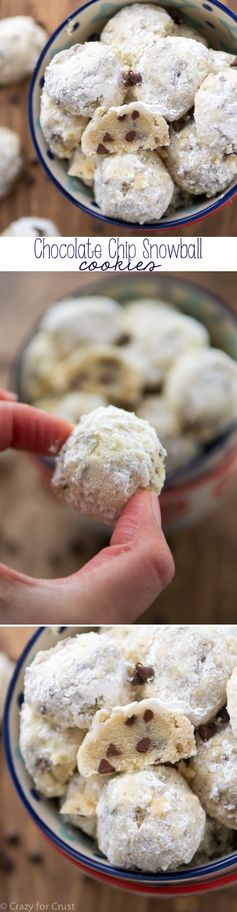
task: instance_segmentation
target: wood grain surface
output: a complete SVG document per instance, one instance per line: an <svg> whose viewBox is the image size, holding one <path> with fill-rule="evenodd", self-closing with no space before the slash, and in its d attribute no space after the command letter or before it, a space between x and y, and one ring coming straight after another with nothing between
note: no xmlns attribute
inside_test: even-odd
<svg viewBox="0 0 237 912"><path fill-rule="evenodd" d="M38 465L22 454L11 454L7 461L0 464L0 560L36 577L54 577L67 575L81 566L107 542L106 535L83 523L77 514L54 500L39 474ZM198 525L168 536L176 565L176 574L171 586L160 596L159 600L146 614L144 620L149 622L161 620L189 622L191 616L192 622L235 622L237 597L236 548L237 481L232 495L211 515ZM0 278L0 384L7 385L10 363L30 328L43 309L60 296L82 288L85 284L85 278L68 274L2 274ZM233 305L236 300L236 274L204 274L191 277ZM87 291L95 285L96 277L88 276L86 281ZM48 620L57 623L57 616ZM20 615L15 621L21 623Z"/></svg>
<svg viewBox="0 0 237 912"><path fill-rule="evenodd" d="M143 229L136 231L110 226L81 212L78 208L65 199L45 174L43 169L39 164L29 134L27 116L28 81L20 85L0 89L0 124L11 127L21 135L23 144L25 163L24 175L7 198L0 202L0 232L11 222L19 217L31 215L51 218L58 225L60 233L65 236L108 236L115 232L119 236L136 233L141 236L145 233ZM77 7L84 5L78 0L62 0L58 3L54 0L4 0L0 0L0 18L20 14L30 14L43 24L49 34ZM232 236L237 235L237 200L221 210L217 214L184 228L185 235ZM230 0L229 5L233 10L237 11L237 0ZM180 235L180 229L170 232L165 229L165 235Z"/></svg>
<svg viewBox="0 0 237 912"><path fill-rule="evenodd" d="M18 799L8 773L0 744L1 813L0 818L0 909L6 912L18 912L16 904L32 904L32 912L94 912L95 908L99 912L141 912L207 912L215 908L215 912L235 912L237 900L237 887L225 889L217 893L191 897L180 897L174 900L147 899L108 887L80 874L74 865L59 855L42 837ZM0 628L0 650L7 650L12 658L16 659L32 632L32 628ZM15 837L20 841L14 848L11 841ZM25 912L23 907L19 912Z"/></svg>

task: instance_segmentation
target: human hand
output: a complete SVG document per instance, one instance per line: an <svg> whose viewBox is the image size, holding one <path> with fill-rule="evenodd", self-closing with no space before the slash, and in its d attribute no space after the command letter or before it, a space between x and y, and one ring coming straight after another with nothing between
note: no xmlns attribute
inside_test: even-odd
<svg viewBox="0 0 237 912"><path fill-rule="evenodd" d="M0 563L0 623L51 624L104 624L129 623L136 621L170 582L174 572L174 562L162 531L158 497L154 492L142 491L132 497L124 509L114 529L109 546L105 548L91 560L79 571L66 578L48 580L32 578ZM39 456L51 455L59 450L73 428L69 422L30 406L16 402L13 394L0 392L0 450L12 448L29 452Z"/></svg>

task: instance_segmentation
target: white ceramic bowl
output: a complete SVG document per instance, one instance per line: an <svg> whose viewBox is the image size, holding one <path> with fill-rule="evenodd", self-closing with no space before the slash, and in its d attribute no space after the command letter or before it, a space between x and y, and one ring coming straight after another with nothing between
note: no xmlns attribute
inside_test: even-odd
<svg viewBox="0 0 237 912"><path fill-rule="evenodd" d="M81 831L63 822L58 812L58 804L56 800L47 800L37 792L26 770L19 746L19 711L23 701L24 675L25 669L33 659L39 649L48 649L63 638L72 635L73 628L59 627L56 638L51 629L42 627L38 629L28 643L18 661L8 692L3 726L5 751L8 767L15 787L26 809L40 829L42 833L56 849L76 864L80 870L111 885L138 893L145 893L152 896L169 896L190 893L198 893L220 888L237 880L237 853L235 852L225 858L196 867L189 866L176 872L153 874L125 870L113 867L99 851L95 842Z"/></svg>
<svg viewBox="0 0 237 912"><path fill-rule="evenodd" d="M141 224L130 223L103 215L93 197L92 190L84 185L80 180L68 176L67 171L68 165L66 161L56 158L46 144L40 125L40 97L44 80L45 69L55 54L75 44L97 38L106 22L122 7L127 5L133 0L118 1L90 0L61 23L49 40L42 52L34 72L30 92L29 115L32 138L39 158L48 175L69 200L85 212L106 222L119 225L128 229L141 229ZM174 4L168 0L151 0L172 12L172 6L184 16L190 24L199 29L215 49L236 53L237 15L218 0L192 0L192 4L186 0L175 0ZM165 216L157 223L146 223L142 228L151 230L176 228L198 220L212 214L235 197L237 190L237 184L235 180L224 192L211 199L199 198L193 206L178 211L171 217Z"/></svg>

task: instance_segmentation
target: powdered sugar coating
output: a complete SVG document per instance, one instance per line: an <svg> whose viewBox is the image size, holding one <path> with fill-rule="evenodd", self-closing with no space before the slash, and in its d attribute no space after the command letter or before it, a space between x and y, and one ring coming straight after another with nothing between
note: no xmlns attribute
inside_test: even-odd
<svg viewBox="0 0 237 912"><path fill-rule="evenodd" d="M193 860L192 865L202 865L215 858L221 858L233 852L235 845L235 832L219 823L219 822L207 816L204 834L203 838Z"/></svg>
<svg viewBox="0 0 237 912"><path fill-rule="evenodd" d="M55 343L59 352L63 355L70 353L78 344L94 342L112 342L118 337L119 331L118 325L120 310L118 303L110 298L97 295L90 295L76 298L66 298L56 303L46 311L41 321L41 327Z"/></svg>
<svg viewBox="0 0 237 912"><path fill-rule="evenodd" d="M58 457L52 483L55 492L82 514L99 520L106 524L116 521L129 499L140 489L154 490L159 495L165 481L165 470L164 463L166 452L161 445L155 431L148 423L141 420L134 414L111 406L99 408L89 414L83 416L63 447Z"/></svg>
<svg viewBox="0 0 237 912"><path fill-rule="evenodd" d="M24 396L30 401L40 398L50 390L51 386L51 380L57 360L57 352L53 341L46 332L38 331L31 339L24 351L21 366L21 386Z"/></svg>
<svg viewBox="0 0 237 912"><path fill-rule="evenodd" d="M195 458L199 454L200 450L197 441L183 434L179 428L179 424L176 416L165 396L159 395L145 396L137 410L138 416L148 421L153 426L160 437L162 443L167 451L167 458L166 463L167 471L173 471L185 465Z"/></svg>
<svg viewBox="0 0 237 912"><path fill-rule="evenodd" d="M88 117L93 115L95 109L100 105L108 106L121 104L125 96L126 88L124 84L122 69L112 49L99 42L86 42L82 44L76 44L69 48L56 54L46 69L45 74L45 89L50 98L59 103L71 114Z"/></svg>
<svg viewBox="0 0 237 912"><path fill-rule="evenodd" d="M217 73L227 67L232 65L236 60L236 56L227 52L214 50L211 47L209 50L209 67L211 73Z"/></svg>
<svg viewBox="0 0 237 912"><path fill-rule="evenodd" d="M184 37L190 39L190 38L196 41L201 43L208 48L208 43L205 37L195 28L186 22L177 24L174 28L173 36L181 38Z"/></svg>
<svg viewBox="0 0 237 912"><path fill-rule="evenodd" d="M113 154L141 150L153 150L169 144L169 132L167 122L149 106L141 102L130 102L117 107L103 108L97 108L91 120L84 131L81 143L82 150L86 155L103 154Z"/></svg>
<svg viewBox="0 0 237 912"><path fill-rule="evenodd" d="M76 389L104 396L111 404L134 407L139 400L144 380L144 366L142 358L138 358L135 352L110 345L89 345L80 346L55 367L53 378L54 390L58 393L72 389Z"/></svg>
<svg viewBox="0 0 237 912"><path fill-rule="evenodd" d="M158 630L147 656L147 664L153 667L155 672L152 681L145 686L145 691L143 695L156 697L163 706L171 710L184 713L195 726L206 722L213 717L224 704L226 699L226 686L230 673L230 663L225 643L218 629L207 625L171 625Z"/></svg>
<svg viewBox="0 0 237 912"><path fill-rule="evenodd" d="M210 74L203 82L196 94L195 99L194 116L198 135L203 143L206 143L209 149L213 148L217 151L229 154L237 152L237 70L231 66L215 74Z"/></svg>
<svg viewBox="0 0 237 912"><path fill-rule="evenodd" d="M106 24L101 32L100 39L105 45L109 45L114 51L119 59L124 63L133 66L137 59L149 44L173 32L174 28L174 23L171 17L164 8L148 3L134 3L119 10Z"/></svg>
<svg viewBox="0 0 237 912"><path fill-rule="evenodd" d="M41 400L37 400L35 404L37 407L47 411L52 412L59 417L64 418L74 424L78 423L82 415L87 413L98 407L106 404L102 396L81 391L79 392L73 392L66 395L61 398L53 397L49 397Z"/></svg>
<svg viewBox="0 0 237 912"><path fill-rule="evenodd" d="M237 829L237 742L229 725L205 742L199 739L197 743L197 754L190 762L190 767L194 775L191 781L192 789L198 796L207 813L225 826L231 829Z"/></svg>
<svg viewBox="0 0 237 912"><path fill-rule="evenodd" d="M10 236L14 237L19 236L35 237L60 236L59 228L54 223L47 219L28 216L30 217L26 217L20 218L13 222L2 232L2 236Z"/></svg>
<svg viewBox="0 0 237 912"><path fill-rule="evenodd" d="M113 779L105 785L97 806L97 832L99 848L108 858L111 864L124 868L133 868L150 872L172 870L180 865L189 863L196 851L203 837L205 822L205 814L200 803L179 774L174 770L160 766L158 770L149 770L123 774Z"/></svg>
<svg viewBox="0 0 237 912"><path fill-rule="evenodd" d="M70 166L68 171L68 175L77 178L81 180L88 186L93 187L95 170L98 160L98 156L94 155L89 156L84 155L80 146L74 153L72 160L71 158Z"/></svg>
<svg viewBox="0 0 237 912"><path fill-rule="evenodd" d="M137 625L117 625L102 627L100 632L109 635L115 643L118 649L127 661L134 663L144 661L154 636L156 633L159 625Z"/></svg>
<svg viewBox="0 0 237 912"><path fill-rule="evenodd" d="M229 680L227 684L227 708L230 718L230 722L232 731L235 738L237 738L237 667L235 667Z"/></svg>
<svg viewBox="0 0 237 912"><path fill-rule="evenodd" d="M15 16L0 20L0 85L7 85L12 83L21 81L32 73L39 55L47 40L47 34L45 30L29 16Z"/></svg>
<svg viewBox="0 0 237 912"><path fill-rule="evenodd" d="M75 149L78 147L83 132L88 122L88 118L80 115L74 115L67 111L58 103L53 99L50 98L44 88L41 96L40 119L40 123L43 134L48 145L52 152L59 158L70 158Z"/></svg>
<svg viewBox="0 0 237 912"><path fill-rule="evenodd" d="M14 664L10 660L4 653L0 652L0 727L3 716L4 706L8 688L14 669Z"/></svg>
<svg viewBox="0 0 237 912"><path fill-rule="evenodd" d="M127 692L126 688L127 674L127 665L111 640L91 631L60 642L49 650L38 652L32 664L26 669L25 678L25 699L35 710L54 725L63 730L74 725L86 730L90 727L94 713L103 706L111 708L117 703L127 703Z"/></svg>
<svg viewBox="0 0 237 912"><path fill-rule="evenodd" d="M191 122L186 124L180 132L171 131L170 138L170 144L166 151L164 160L173 179L182 189L195 195L202 194L211 197L225 189L237 175L237 155L232 154L227 156L213 148L209 148L206 144L202 142L198 135L195 123Z"/></svg>
<svg viewBox="0 0 237 912"><path fill-rule="evenodd" d="M63 731L53 726L43 717L37 714L29 704L25 702L22 706L20 720L20 748L27 770L31 776L37 789L45 796L50 798L63 795L66 789L66 785L76 766L77 753L84 734L77 728L68 728Z"/></svg>
<svg viewBox="0 0 237 912"><path fill-rule="evenodd" d="M237 365L226 353L218 349L210 348L202 349L181 355L174 364L167 377L165 388L165 393L172 409L176 414L183 430L188 431L199 440L207 440L212 438L227 427L230 422L235 418L237 411Z"/></svg>
<svg viewBox="0 0 237 912"><path fill-rule="evenodd" d="M180 38L172 36L162 39L158 42L148 46L141 55L137 64L142 80L139 84L134 86L132 92L134 97L149 104L168 121L173 121L181 117L193 106L195 94L209 71L208 49L201 43L189 38Z"/></svg>
<svg viewBox="0 0 237 912"><path fill-rule="evenodd" d="M21 151L21 143L20 138L16 132L6 127L0 126L0 199L8 195L19 176L22 170L23 162Z"/></svg>
<svg viewBox="0 0 237 912"><path fill-rule="evenodd" d="M96 169L94 186L95 198L103 213L109 216L123 219L127 221L143 224L147 221L155 221L163 215L171 200L173 192L173 182L166 168L156 152L141 152L120 153L112 156L103 156Z"/></svg>
<svg viewBox="0 0 237 912"><path fill-rule="evenodd" d="M76 773L71 779L69 783L60 808L60 813L66 821L75 827L79 828L88 835L95 838L97 826L96 809L100 795L106 783L110 777L106 776L102 777L98 775L92 776L88 779L84 779L80 774Z"/></svg>
<svg viewBox="0 0 237 912"><path fill-rule="evenodd" d="M180 312L161 308L157 309L157 311L153 318L153 329L147 322L147 327L144 325L143 333L139 336L137 331L137 339L134 345L134 351L138 351L146 364L146 387L156 388L164 379L171 366L182 353L205 349L209 341L209 336L205 326L195 319Z"/></svg>

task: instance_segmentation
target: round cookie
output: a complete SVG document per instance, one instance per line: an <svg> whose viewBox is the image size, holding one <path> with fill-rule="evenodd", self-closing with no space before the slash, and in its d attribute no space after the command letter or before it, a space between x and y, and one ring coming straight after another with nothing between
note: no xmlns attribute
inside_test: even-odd
<svg viewBox="0 0 237 912"><path fill-rule="evenodd" d="M118 154L111 156L103 156L97 166L95 173L95 180L94 185L95 199L102 212L106 215L130 222L137 222L143 224L148 221L156 221L164 214L171 200L173 192L173 182L166 168L156 152L131 152Z"/></svg>
<svg viewBox="0 0 237 912"><path fill-rule="evenodd" d="M227 709L229 714L231 727L234 737L237 738L237 665L233 671L231 676L227 684Z"/></svg>
<svg viewBox="0 0 237 912"><path fill-rule="evenodd" d="M99 849L108 857L111 864L128 869L137 869L151 872L171 870L181 865L190 862L203 837L205 822L205 814L198 799L193 795L189 787L176 770L161 766L156 770L149 770L123 774L114 778L105 785L97 806L97 833Z"/></svg>
<svg viewBox="0 0 237 912"><path fill-rule="evenodd" d="M217 154L216 150L208 148L199 138L195 124L191 122L186 124L180 132L172 130L170 136L170 145L163 155L166 165L173 179L183 190L195 195L202 194L211 197L225 189L237 175L237 155L230 155L226 156L222 153Z"/></svg>
<svg viewBox="0 0 237 912"><path fill-rule="evenodd" d="M73 351L79 345L83 343L100 342L107 343L115 341L119 333L119 325L120 307L113 299L97 295L89 295L76 298L66 298L56 303L46 311L41 321L41 326L54 342L59 352L64 356Z"/></svg>
<svg viewBox="0 0 237 912"><path fill-rule="evenodd" d="M132 413L110 406L106 408L100 408L83 417L70 436L59 454L52 482L53 489L58 495L82 514L107 523L115 522L131 497L140 489L150 489L159 494L163 486L165 478L164 458L166 454L153 428L139 419Z"/></svg>
<svg viewBox="0 0 237 912"><path fill-rule="evenodd" d="M209 68L211 73L217 73L222 70L229 66L235 65L236 56L232 54L226 52L214 50L211 47L209 50Z"/></svg>
<svg viewBox="0 0 237 912"><path fill-rule="evenodd" d="M133 771L168 762L174 764L182 758L188 758L196 753L196 747L193 727L188 719L184 715L163 710L158 700L150 698L136 702L131 702L123 707L115 706L110 714L103 710L97 712L94 718L91 731L87 733L81 746L78 751L77 761L80 774L86 778L98 773L102 776L106 774Z"/></svg>
<svg viewBox="0 0 237 912"><path fill-rule="evenodd" d="M135 98L144 102L151 106L168 121L173 121L180 118L193 106L195 94L209 71L209 63L208 50L203 44L192 39L172 37L163 38L158 42L148 46L141 55L137 63L137 69L141 78L139 83L133 87L132 93Z"/></svg>
<svg viewBox="0 0 237 912"><path fill-rule="evenodd" d="M39 218L35 218L30 216L21 218L9 224L9 226L2 232L2 236L9 236L16 237L18 236L37 237L60 236L59 228L54 223L47 219Z"/></svg>
<svg viewBox="0 0 237 912"><path fill-rule="evenodd" d="M96 838L97 821L96 814L96 809L99 798L106 782L110 777L92 776L88 779L84 779L78 773L73 775L67 787L65 794L61 803L60 812L66 822L77 828L79 828L89 836Z"/></svg>
<svg viewBox="0 0 237 912"><path fill-rule="evenodd" d="M142 401L137 411L138 416L148 421L155 429L167 451L166 467L168 472L174 471L189 464L195 458L199 455L200 449L196 440L181 433L176 417L171 409L165 397L160 395L154 395L152 396L146 396Z"/></svg>
<svg viewBox="0 0 237 912"><path fill-rule="evenodd" d="M39 331L32 338L23 353L21 364L21 391L28 402L42 397L50 391L53 380L55 366L57 365L57 354L53 340L44 331Z"/></svg>
<svg viewBox="0 0 237 912"><path fill-rule="evenodd" d="M124 345L143 338L144 332L153 334L154 326L154 320L157 324L161 314L168 311L176 312L169 303L157 299L141 298L143 299L134 300L128 303L121 309L120 320L120 326L122 337L124 340Z"/></svg>
<svg viewBox="0 0 237 912"><path fill-rule="evenodd" d="M81 143L82 152L86 155L101 155L143 150L154 150L161 146L169 145L169 132L167 124L163 117L156 113L147 105L141 102L130 102L119 107L103 108L97 108L91 120L84 131Z"/></svg>
<svg viewBox="0 0 237 912"><path fill-rule="evenodd" d="M134 664L145 660L148 650L153 638L157 631L159 625L120 625L106 626L106 629L102 627L101 630L101 634L105 633L111 637L115 643L119 651L128 662L132 662Z"/></svg>
<svg viewBox="0 0 237 912"><path fill-rule="evenodd" d="M27 770L31 776L38 791L49 798L63 795L66 789L66 785L76 766L77 751L82 741L83 733L77 728L69 728L63 731L51 725L42 715L38 715L30 705L24 702L21 710L20 723L20 748Z"/></svg>
<svg viewBox="0 0 237 912"><path fill-rule="evenodd" d="M195 28L190 24L186 22L182 22L175 25L173 33L173 36L176 37L192 39L203 44L204 46L208 47L208 43L205 37Z"/></svg>
<svg viewBox="0 0 237 912"><path fill-rule="evenodd" d="M9 684L14 670L14 664L10 660L4 653L0 652L0 728L2 720L6 696L7 694Z"/></svg>
<svg viewBox="0 0 237 912"><path fill-rule="evenodd" d="M150 696L157 698L164 708L185 714L195 726L202 724L211 720L226 702L226 686L230 673L230 662L226 646L221 634L218 630L208 625L172 625L159 629L147 655L146 662L154 671L153 677L150 683L146 684L142 691L142 698Z"/></svg>
<svg viewBox="0 0 237 912"><path fill-rule="evenodd" d="M194 318L178 311L166 310L161 307L153 319L153 328L144 326L143 334L135 342L133 347L143 360L146 366L146 388L157 389L176 360L183 353L206 349L209 341L209 335L204 325ZM176 415L176 410L170 401L171 408Z"/></svg>
<svg viewBox="0 0 237 912"><path fill-rule="evenodd" d="M190 762L190 769L194 775L190 781L193 790L200 800L207 813L216 820L228 828L236 830L237 826L237 741L232 732L229 724L223 730L216 733L207 741L197 740L197 754Z"/></svg>
<svg viewBox="0 0 237 912"><path fill-rule="evenodd" d="M86 42L82 44L76 44L69 48L56 54L46 69L45 76L45 89L50 98L61 105L72 114L87 117L92 116L96 108L100 105L107 107L121 104L125 96L126 88L124 82L122 69L112 49L99 42Z"/></svg>
<svg viewBox="0 0 237 912"><path fill-rule="evenodd" d="M40 53L46 42L48 37L46 31L29 16L15 16L0 20L0 85L7 85L16 82L20 82L32 73Z"/></svg>
<svg viewBox="0 0 237 912"><path fill-rule="evenodd" d="M105 398L111 404L134 407L139 400L144 380L144 366L141 358L137 358L135 353L108 345L92 345L90 346L82 346L74 351L71 355L55 367L53 378L54 391L58 393L72 389L79 389L88 393L94 393Z"/></svg>
<svg viewBox="0 0 237 912"><path fill-rule="evenodd" d="M99 38L105 45L109 45L113 50L118 58L123 63L133 66L136 60L147 45L164 37L174 31L174 23L170 15L164 8L148 3L135 3L124 7L111 17L104 27Z"/></svg>
<svg viewBox="0 0 237 912"><path fill-rule="evenodd" d="M6 127L1 126L0 129L0 200L9 194L21 173L23 165L23 161L21 151L21 143L20 138L17 133Z"/></svg>
<svg viewBox="0 0 237 912"><path fill-rule="evenodd" d="M213 148L217 154L222 152L228 155L237 152L237 70L231 66L220 71L215 74L210 74L203 82L196 94L195 99L194 115L198 136L203 143L206 143L209 149Z"/></svg>
<svg viewBox="0 0 237 912"><path fill-rule="evenodd" d="M70 166L68 172L68 176L77 178L82 181L88 186L93 187L94 181L94 176L97 162L99 161L98 156L94 155L92 156L88 156L84 155L80 146L75 152L70 162Z"/></svg>
<svg viewBox="0 0 237 912"><path fill-rule="evenodd" d="M47 93L44 88L41 96L40 117L40 125L45 139L51 151L59 158L71 158L73 152L79 145L83 131L88 123L88 118L80 115L74 115L67 111L58 103L47 95Z"/></svg>
<svg viewBox="0 0 237 912"><path fill-rule="evenodd" d="M212 439L223 431L235 417L237 412L236 400L237 390L237 365L226 353L218 349L211 348L201 349L181 355L174 364L167 376L165 387L165 394L171 407L175 413L183 431L189 432L200 441L207 441Z"/></svg>
<svg viewBox="0 0 237 912"><path fill-rule="evenodd" d="M73 392L68 394L61 398L55 397L35 401L35 405L39 408L52 413L69 421L73 424L77 424L83 414L86 414L96 408L105 405L106 403L105 399L101 396L91 393L87 393L80 391L82 392Z"/></svg>
<svg viewBox="0 0 237 912"><path fill-rule="evenodd" d="M127 702L127 666L115 645L107 636L103 636L93 632L88 632L60 642L49 650L38 652L33 662L27 668L25 674L25 699L37 713L41 715L53 725L64 731L68 727L77 726L82 729L88 729L92 722L93 716L98 709L104 707L112 708L116 703L122 704Z"/></svg>
<svg viewBox="0 0 237 912"><path fill-rule="evenodd" d="M206 864L211 860L218 858L219 859L233 852L236 845L235 831L227 828L215 820L207 816L204 835L199 847L193 859L192 866Z"/></svg>

